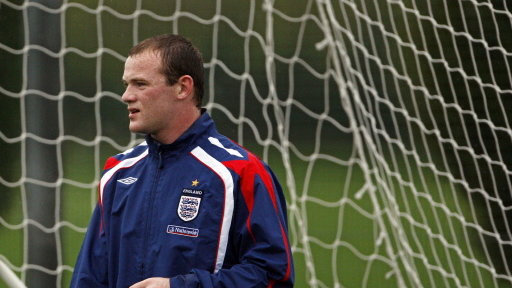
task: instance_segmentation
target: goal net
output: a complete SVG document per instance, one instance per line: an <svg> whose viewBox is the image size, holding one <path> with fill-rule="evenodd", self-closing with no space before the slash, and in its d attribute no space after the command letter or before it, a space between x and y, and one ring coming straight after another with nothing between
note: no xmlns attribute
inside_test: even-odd
<svg viewBox="0 0 512 288"><path fill-rule="evenodd" d="M96 189L104 159L129 148L141 140L127 130L126 108L120 99L123 64L129 48L146 37L171 32L185 35L202 51L205 62L207 86L205 106L224 133L268 162L283 184L288 204L289 231L296 272L296 287L503 287L512 285L512 132L510 116L512 109L512 5L500 0L348 0L148 1L136 0L98 1L0 0L0 37L0 160L0 276L0 287L5 284L50 287L68 287L79 248L96 201Z"/></svg>

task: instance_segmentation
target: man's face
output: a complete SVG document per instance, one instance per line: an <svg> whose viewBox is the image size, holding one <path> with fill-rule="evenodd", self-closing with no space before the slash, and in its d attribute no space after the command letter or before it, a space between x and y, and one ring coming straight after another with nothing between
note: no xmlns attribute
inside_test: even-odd
<svg viewBox="0 0 512 288"><path fill-rule="evenodd" d="M169 86L164 75L161 72L161 61L160 56L152 51L146 51L132 57L128 57L125 63L123 81L126 86L122 99L128 106L130 124L129 128L131 132L138 133L150 134L157 140L173 130L173 117L176 108L175 101L178 85Z"/></svg>

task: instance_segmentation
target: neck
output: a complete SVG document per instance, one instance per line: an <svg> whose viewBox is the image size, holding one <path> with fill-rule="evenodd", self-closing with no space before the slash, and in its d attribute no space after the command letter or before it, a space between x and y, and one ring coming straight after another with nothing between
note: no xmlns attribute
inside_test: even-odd
<svg viewBox="0 0 512 288"><path fill-rule="evenodd" d="M191 109L182 109L179 114L174 117L175 121L174 120L175 125L168 131L162 131L157 134L150 134L152 138L161 143L162 144L170 144L174 142L193 125L193 124L201 115L201 110L196 107L192 107Z"/></svg>

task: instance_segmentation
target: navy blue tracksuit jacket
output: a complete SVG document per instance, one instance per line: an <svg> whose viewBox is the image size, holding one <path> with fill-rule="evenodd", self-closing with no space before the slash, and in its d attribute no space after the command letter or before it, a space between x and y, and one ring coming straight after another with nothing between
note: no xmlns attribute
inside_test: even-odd
<svg viewBox="0 0 512 288"><path fill-rule="evenodd" d="M171 277L171 287L292 287L294 275L292 259L287 230L286 205L280 185L268 166L253 155L217 132L213 120L204 111L200 118L173 144L161 145L149 137L141 144L106 161L99 187L99 200L88 229L73 274L72 287L126 287L150 277Z"/></svg>

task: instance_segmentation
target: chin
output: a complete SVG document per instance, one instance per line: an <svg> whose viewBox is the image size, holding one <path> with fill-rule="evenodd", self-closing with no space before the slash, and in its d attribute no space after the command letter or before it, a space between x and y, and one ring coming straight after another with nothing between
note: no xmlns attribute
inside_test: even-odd
<svg viewBox="0 0 512 288"><path fill-rule="evenodd" d="M143 127L139 127L136 125L130 124L129 127L130 132L135 133L142 134L146 134L145 128L144 130Z"/></svg>

